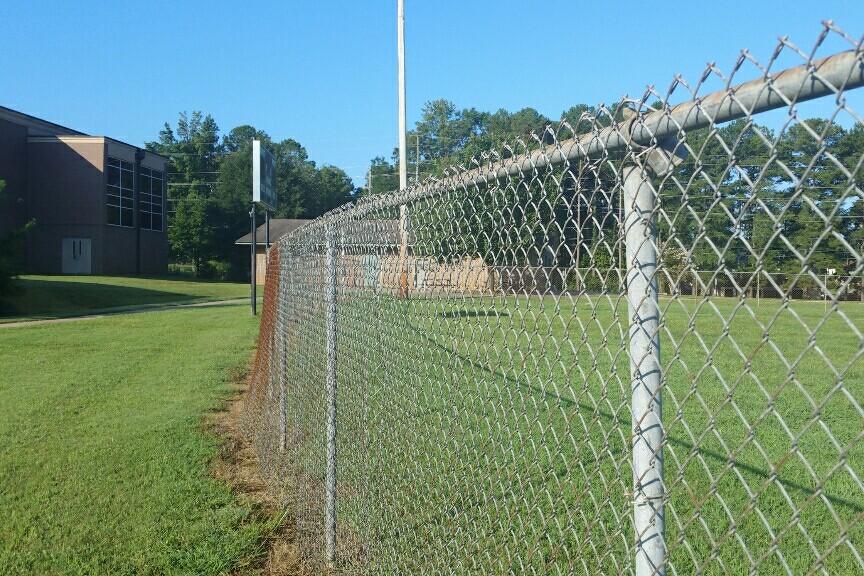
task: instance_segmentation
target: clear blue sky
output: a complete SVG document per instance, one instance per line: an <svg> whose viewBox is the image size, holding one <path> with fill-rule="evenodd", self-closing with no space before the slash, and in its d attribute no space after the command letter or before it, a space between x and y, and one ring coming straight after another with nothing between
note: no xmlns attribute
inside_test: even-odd
<svg viewBox="0 0 864 576"><path fill-rule="evenodd" d="M344 0L209 2L151 0L143 2L0 1L0 105L95 135L106 135L138 146L156 138L164 122L175 125L179 111L199 110L214 117L223 134L236 126L248 123L278 139L293 138L305 146L312 161L340 166L360 185L371 157L389 156L398 142L396 27L396 0ZM857 41L864 32L864 1L805 0L649 2L553 2L502 0L406 0L407 99L409 129L419 117L424 102L440 98L485 111L531 107L554 119L573 104L612 102L624 95L639 97L650 83L664 93L677 72L694 83L710 60L727 73L745 47L763 62L768 60L782 34L809 53L822 27L820 20L831 19ZM835 39L823 55L850 47ZM753 67L735 79L743 82L758 75Z"/></svg>

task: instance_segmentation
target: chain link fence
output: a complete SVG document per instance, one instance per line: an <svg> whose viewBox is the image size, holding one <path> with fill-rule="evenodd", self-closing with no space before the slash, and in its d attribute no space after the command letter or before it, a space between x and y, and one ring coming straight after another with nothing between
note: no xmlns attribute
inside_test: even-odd
<svg viewBox="0 0 864 576"><path fill-rule="evenodd" d="M864 47L828 22L814 50L801 51L785 39L765 66L744 53L729 77L710 67L696 85L678 78L666 95L655 92L581 118L580 129L564 124L396 194L370 197L321 218L280 239L270 252L259 346L245 415L264 468L296 514L299 542L307 563L347 573L706 574L851 574L864 572L864 185L864 123L846 98L864 83ZM821 45L840 42L847 49L818 59ZM803 115L811 99L821 106L818 118ZM777 63L791 58L799 64L775 73ZM724 88L705 93L712 80Z"/></svg>

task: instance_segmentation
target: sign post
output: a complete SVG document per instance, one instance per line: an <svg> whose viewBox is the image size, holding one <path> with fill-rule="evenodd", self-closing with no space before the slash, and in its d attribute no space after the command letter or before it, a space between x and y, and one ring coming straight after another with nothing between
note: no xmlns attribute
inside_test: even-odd
<svg viewBox="0 0 864 576"><path fill-rule="evenodd" d="M264 208L267 227L265 239L265 253L269 246L269 211L275 211L277 203L276 188L276 164L274 156L257 140L253 140L252 154L253 168L252 186L253 190L252 209L251 213L252 227L251 251L252 255L251 270L251 311L253 316L257 314L257 234L255 212L257 203Z"/></svg>
<svg viewBox="0 0 864 576"><path fill-rule="evenodd" d="M257 315L257 244L256 213L256 206L253 201L250 213L251 219L251 286L250 299L251 313L253 316Z"/></svg>

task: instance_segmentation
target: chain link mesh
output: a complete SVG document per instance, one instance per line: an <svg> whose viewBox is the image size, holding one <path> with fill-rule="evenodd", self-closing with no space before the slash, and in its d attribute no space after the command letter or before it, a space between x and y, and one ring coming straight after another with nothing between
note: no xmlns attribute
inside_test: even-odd
<svg viewBox="0 0 864 576"><path fill-rule="evenodd" d="M368 198L316 220L279 240L270 251L259 345L246 410L246 423L266 470L296 513L299 543L307 563L353 573L700 574L851 574L864 572L864 335L864 123L848 102L851 89L864 83L863 46L828 23L814 50L805 53L784 39L764 67L745 52L728 78L711 66L695 87L678 78L666 95L654 93L560 126L399 193ZM847 42L847 50L822 61L814 56L826 42ZM803 115L804 101L815 97L828 113L815 120ZM774 75L769 68L786 57L804 66ZM703 96L713 77L726 88ZM748 74L758 80L736 87L733 80ZM782 109L762 124L758 112Z"/></svg>

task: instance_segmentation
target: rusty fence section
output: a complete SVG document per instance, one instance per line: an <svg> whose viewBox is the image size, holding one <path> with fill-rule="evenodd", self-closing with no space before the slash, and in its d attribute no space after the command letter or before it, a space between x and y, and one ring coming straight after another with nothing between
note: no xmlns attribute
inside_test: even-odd
<svg viewBox="0 0 864 576"><path fill-rule="evenodd" d="M860 113L864 70L863 43L827 23L814 49L802 50L783 38L769 63L761 63L745 52L727 76L711 65L695 84L677 77L668 91L594 110L573 127L564 123L397 193L362 199L280 238L270 251L259 345L246 410L246 424L266 470L296 521L305 562L342 573L679 574L851 574L864 572L864 127Z"/></svg>

